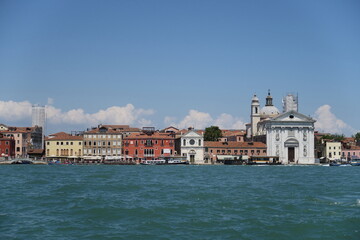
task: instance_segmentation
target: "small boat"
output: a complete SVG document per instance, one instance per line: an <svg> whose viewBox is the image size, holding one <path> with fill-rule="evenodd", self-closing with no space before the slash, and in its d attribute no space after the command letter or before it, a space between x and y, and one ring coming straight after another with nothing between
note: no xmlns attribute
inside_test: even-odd
<svg viewBox="0 0 360 240"><path fill-rule="evenodd" d="M360 166L360 158L356 158L358 159L352 159L350 163L352 167L353 166Z"/></svg>
<svg viewBox="0 0 360 240"><path fill-rule="evenodd" d="M167 164L171 165L176 164L188 164L190 163L186 160L173 159L169 159L171 160L168 160Z"/></svg>
<svg viewBox="0 0 360 240"><path fill-rule="evenodd" d="M332 162L330 162L329 165L330 166L344 167L345 166L352 166L348 163L344 163L336 161Z"/></svg>
<svg viewBox="0 0 360 240"><path fill-rule="evenodd" d="M162 165L166 164L166 160L160 159L157 159L153 160L144 160L139 164L144 165Z"/></svg>

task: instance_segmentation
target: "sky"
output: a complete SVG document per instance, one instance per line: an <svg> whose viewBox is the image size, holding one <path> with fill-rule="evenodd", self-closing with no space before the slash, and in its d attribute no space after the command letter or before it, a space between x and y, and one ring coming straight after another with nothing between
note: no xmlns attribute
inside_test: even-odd
<svg viewBox="0 0 360 240"><path fill-rule="evenodd" d="M128 124L134 127L152 126L161 129L171 125L180 128L194 127L199 129L214 125L229 129L243 129L250 120L250 107L252 95L257 94L263 107L269 88L276 108L282 109L281 99L289 92L299 94L299 111L316 119L316 131L350 135L360 131L359 91L360 87L360 2L356 0L306 0L302 1L280 0L267 1L197 0L120 0L116 1L48 0L0 0L0 123L13 126L31 126L31 104L47 105L47 134L63 131L82 130L100 124Z"/></svg>

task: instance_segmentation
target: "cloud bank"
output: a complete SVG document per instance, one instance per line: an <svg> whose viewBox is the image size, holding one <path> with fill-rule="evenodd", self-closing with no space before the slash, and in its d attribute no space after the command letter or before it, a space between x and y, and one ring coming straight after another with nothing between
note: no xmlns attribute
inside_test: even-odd
<svg viewBox="0 0 360 240"><path fill-rule="evenodd" d="M318 108L315 113L314 117L317 121L315 125L316 130L323 132L334 134L338 134L347 133L353 134L356 131L342 120L338 118L335 114L331 112L331 106L329 105L323 105Z"/></svg>
<svg viewBox="0 0 360 240"><path fill-rule="evenodd" d="M91 126L99 124L124 124L140 126L151 125L151 121L144 117L154 114L153 109L146 109L136 108L131 103L124 106L113 106L99 111L95 113L86 113L82 108L64 111L51 105L46 106L47 123L52 124L57 124L84 125ZM31 120L32 103L26 101L22 102L6 101L0 101L0 120L10 121ZM49 99L49 103L53 103L53 99Z"/></svg>
<svg viewBox="0 0 360 240"><path fill-rule="evenodd" d="M224 113L214 119L209 113L202 112L195 110L190 110L187 116L185 116L182 120L178 121L173 117L165 117L164 123L169 126L170 125L179 128L184 128L193 127L197 129L203 129L212 125L218 126L223 129L245 129L245 123L239 118L233 117L232 115Z"/></svg>

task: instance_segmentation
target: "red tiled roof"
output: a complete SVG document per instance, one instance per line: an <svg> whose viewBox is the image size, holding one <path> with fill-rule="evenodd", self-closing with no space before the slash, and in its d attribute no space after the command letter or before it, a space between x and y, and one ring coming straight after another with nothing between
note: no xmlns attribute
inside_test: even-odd
<svg viewBox="0 0 360 240"><path fill-rule="evenodd" d="M147 135L149 134L141 133L132 133L128 136L124 138L124 140L137 139L175 139L175 136L171 134L167 133L163 133L155 132L154 133Z"/></svg>
<svg viewBox="0 0 360 240"><path fill-rule="evenodd" d="M232 141L226 142L206 141L205 140L204 145L205 147L214 148L266 148L266 144L265 144L261 142L236 142Z"/></svg>
<svg viewBox="0 0 360 240"><path fill-rule="evenodd" d="M99 127L85 132L85 134L117 134L125 132L139 132L142 131L138 128L128 128L120 129L108 127L104 127L107 126L116 126L114 125L103 125L105 131L101 132ZM120 126L119 124L118 126Z"/></svg>
<svg viewBox="0 0 360 240"><path fill-rule="evenodd" d="M45 138L45 140L49 141L56 140L83 140L83 136L75 136L68 134L64 132L60 132L58 133L52 134Z"/></svg>

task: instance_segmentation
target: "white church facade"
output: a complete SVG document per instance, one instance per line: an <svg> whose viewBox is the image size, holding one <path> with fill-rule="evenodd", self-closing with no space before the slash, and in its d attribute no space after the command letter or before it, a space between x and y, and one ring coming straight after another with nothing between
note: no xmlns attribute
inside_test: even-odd
<svg viewBox="0 0 360 240"><path fill-rule="evenodd" d="M248 137L253 140L264 141L267 145L267 156L277 156L282 164L315 164L314 151L314 126L315 120L296 111L297 107L297 100L295 105L289 109L284 107L284 112L280 113L276 107L272 103L272 98L269 91L266 101L265 107L261 108L260 107L259 99L255 95L252 99L251 108L251 123L247 125Z"/></svg>
<svg viewBox="0 0 360 240"><path fill-rule="evenodd" d="M295 111L289 111L269 120L262 122L266 131L267 153L270 156L279 156L279 161L284 164L315 164L314 151L314 126L315 120Z"/></svg>
<svg viewBox="0 0 360 240"><path fill-rule="evenodd" d="M204 138L202 134L200 134L193 130L188 131L188 132L181 136L181 152L184 157L188 160L190 164L204 164Z"/></svg>

